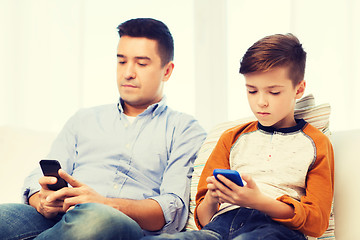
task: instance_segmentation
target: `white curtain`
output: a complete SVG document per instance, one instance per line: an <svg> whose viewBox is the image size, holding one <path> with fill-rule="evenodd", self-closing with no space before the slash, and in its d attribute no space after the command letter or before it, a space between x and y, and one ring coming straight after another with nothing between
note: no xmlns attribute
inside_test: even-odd
<svg viewBox="0 0 360 240"><path fill-rule="evenodd" d="M1 0L0 8L0 125L14 125L38 130L59 131L67 119L79 108L115 102L118 97L116 82L116 50L118 38L116 26L129 18L142 17L152 17L164 21L172 31L175 41L175 68L172 78L167 84L165 91L170 106L193 115L208 129L220 122L250 116L245 93L243 79L238 73L240 59L248 47L259 38L270 34L292 32L299 37L308 54L306 77L308 87L306 93L314 93L317 103L330 102L332 107L331 120L331 130L355 129L360 110L356 96L357 91L360 87L360 72L359 67L360 41L359 18L360 5L358 0L297 0L256 1L252 0L180 0L176 1L156 0L121 1L117 0L98 1L91 0Z"/></svg>

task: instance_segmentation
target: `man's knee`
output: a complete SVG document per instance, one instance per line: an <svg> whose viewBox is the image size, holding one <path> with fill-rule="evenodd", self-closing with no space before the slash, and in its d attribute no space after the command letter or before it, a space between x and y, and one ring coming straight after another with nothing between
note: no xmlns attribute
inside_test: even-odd
<svg viewBox="0 0 360 240"><path fill-rule="evenodd" d="M56 222L52 220L47 219L37 212L36 209L28 205L22 204L0 204L0 239L20 239L30 238L34 237L40 233L52 227Z"/></svg>
<svg viewBox="0 0 360 240"><path fill-rule="evenodd" d="M142 230L136 222L121 212L113 208L106 205L93 203L88 203L86 204L82 204L76 205L74 209L66 213L62 221L67 232L72 236L78 236L79 239L90 239L94 238L99 239L136 239L143 236Z"/></svg>

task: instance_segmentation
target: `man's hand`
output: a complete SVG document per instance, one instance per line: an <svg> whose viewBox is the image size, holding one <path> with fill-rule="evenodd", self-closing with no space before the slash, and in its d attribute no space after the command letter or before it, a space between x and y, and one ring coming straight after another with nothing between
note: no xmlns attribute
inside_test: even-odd
<svg viewBox="0 0 360 240"><path fill-rule="evenodd" d="M89 203L101 203L112 207L124 213L137 222L140 226L142 228L149 231L159 231L165 224L165 220L162 209L158 202L152 199L137 200L116 198L108 198L104 197L88 186L80 182L65 172L64 170L60 169L58 174L72 187L65 187L57 191L48 190L47 184L53 184L56 182L56 178L50 177L42 177L39 182L43 188L37 193L31 196L29 200L30 204L36 208L40 213L49 218L54 217L60 212L65 212L71 210L76 204Z"/></svg>
<svg viewBox="0 0 360 240"><path fill-rule="evenodd" d="M72 186L72 188L66 187L59 190L53 193L46 198L49 203L56 203L59 199L63 199L62 211L66 212L67 211L72 209L76 204L89 203L101 203L105 204L106 198L99 194L94 190L88 186L80 182L64 171L64 170L60 169L59 174L68 184Z"/></svg>
<svg viewBox="0 0 360 240"><path fill-rule="evenodd" d="M51 198L52 194L56 192L48 189L48 184L55 184L57 180L55 177L44 177L46 176L39 178L39 183L41 187L40 191L31 196L29 200L30 205L37 209L37 211L47 218L52 218L56 216L59 212L63 212L63 198L53 198L52 197L53 201L48 201L48 198Z"/></svg>

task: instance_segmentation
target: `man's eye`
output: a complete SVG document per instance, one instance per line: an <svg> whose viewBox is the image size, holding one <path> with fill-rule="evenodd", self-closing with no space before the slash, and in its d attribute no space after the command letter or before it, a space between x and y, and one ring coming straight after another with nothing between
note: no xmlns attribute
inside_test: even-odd
<svg viewBox="0 0 360 240"><path fill-rule="evenodd" d="M254 94L258 91L253 90L251 91L252 90L248 90L248 93L250 94Z"/></svg>
<svg viewBox="0 0 360 240"><path fill-rule="evenodd" d="M281 93L279 92L269 92L273 95L279 95Z"/></svg>
<svg viewBox="0 0 360 240"><path fill-rule="evenodd" d="M138 65L144 67L148 65L145 63L138 63Z"/></svg>
<svg viewBox="0 0 360 240"><path fill-rule="evenodd" d="M118 63L122 65L126 63L125 61L119 61Z"/></svg>

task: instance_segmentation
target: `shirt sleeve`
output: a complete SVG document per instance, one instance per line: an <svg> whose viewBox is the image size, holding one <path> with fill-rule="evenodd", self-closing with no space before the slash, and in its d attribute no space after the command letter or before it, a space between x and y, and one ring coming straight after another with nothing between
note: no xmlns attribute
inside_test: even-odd
<svg viewBox="0 0 360 240"><path fill-rule="evenodd" d="M168 137L172 139L168 158L168 162L165 170L160 188L160 195L152 197L152 199L156 200L162 208L164 215L166 224L160 232L174 233L180 231L185 227L188 217L189 209L190 185L193 169L193 164L196 157L197 153L206 137L206 133L196 120L186 114L175 120L174 126L172 131L168 131Z"/></svg>
<svg viewBox="0 0 360 240"><path fill-rule="evenodd" d="M54 159L59 161L61 165L62 169L71 174L72 170L74 157L76 153L76 140L74 130L74 126L77 121L77 114L69 119L52 144L50 151L46 158L49 159ZM25 178L22 193L23 191L23 201L25 204L29 204L29 198L36 192L40 191L41 187L38 181L43 175L40 166L35 169Z"/></svg>
<svg viewBox="0 0 360 240"><path fill-rule="evenodd" d="M316 146L317 156L315 162L307 174L306 189L306 194L301 198L300 202L291 198L288 196L281 196L278 200L293 206L295 211L295 216L290 219L273 219L282 223L291 228L300 231L309 236L318 237L324 233L328 227L334 191L334 158L333 149L331 144L327 137L321 134L315 135L317 136L312 137Z"/></svg>

